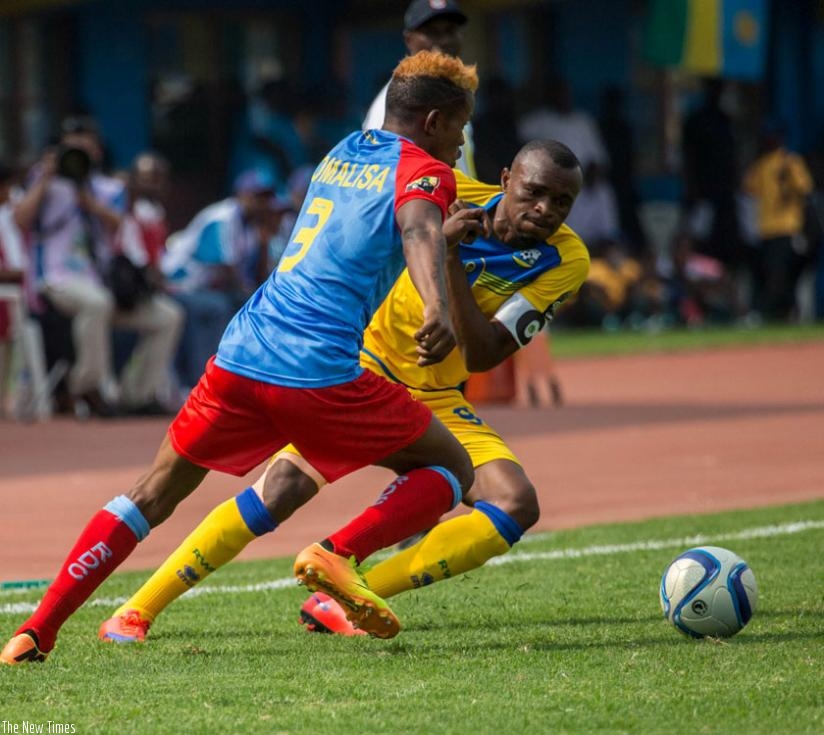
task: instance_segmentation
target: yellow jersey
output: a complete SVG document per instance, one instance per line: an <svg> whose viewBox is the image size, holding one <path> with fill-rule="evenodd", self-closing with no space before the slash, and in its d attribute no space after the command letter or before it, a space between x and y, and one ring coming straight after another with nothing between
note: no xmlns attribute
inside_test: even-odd
<svg viewBox="0 0 824 735"><path fill-rule="evenodd" d="M523 321L530 318L525 312L538 317L538 329L564 299L578 291L587 276L590 261L587 249L576 233L565 224L552 237L527 249L516 250L492 237L478 237L472 244L460 244L460 253L473 295L482 313L490 319L497 315L520 345L526 343L535 331L534 320L531 334L521 334ZM415 389L428 391L459 388L470 376L459 349L455 348L441 363L423 368L417 365L415 333L423 321L423 303L406 269L374 315L364 334L362 363L370 364L390 379ZM458 198L474 206L493 209L504 195L500 187L481 183L455 170Z"/></svg>

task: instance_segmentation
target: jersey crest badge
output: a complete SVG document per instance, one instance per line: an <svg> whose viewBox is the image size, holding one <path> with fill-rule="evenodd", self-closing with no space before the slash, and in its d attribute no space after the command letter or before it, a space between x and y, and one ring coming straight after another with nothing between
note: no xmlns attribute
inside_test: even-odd
<svg viewBox="0 0 824 735"><path fill-rule="evenodd" d="M517 252L513 254L513 260L519 265L525 268L529 268L533 266L541 256L540 250L536 249L530 249Z"/></svg>
<svg viewBox="0 0 824 735"><path fill-rule="evenodd" d="M424 176L410 183L405 187L407 192L418 190L428 194L433 194L440 184L440 178L435 176Z"/></svg>

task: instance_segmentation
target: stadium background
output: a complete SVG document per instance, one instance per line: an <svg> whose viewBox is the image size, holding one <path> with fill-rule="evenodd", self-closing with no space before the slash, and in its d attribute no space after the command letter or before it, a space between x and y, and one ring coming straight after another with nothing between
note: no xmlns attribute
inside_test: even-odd
<svg viewBox="0 0 824 735"><path fill-rule="evenodd" d="M10 0L0 1L0 156L32 162L64 114L85 110L99 119L116 167L125 168L136 153L156 144L172 97L195 89L199 105L190 116L187 146L197 137L200 145L187 153L187 171L177 165L170 219L180 227L202 206L226 194L228 149L239 102L266 76L281 74L313 91L322 100L342 104L342 113L358 121L404 50L401 33L404 0ZM820 147L824 131L824 0L717 0L735 33L711 68L696 69L655 45L654 38L672 38L668 22L688 0L463 0L463 7L472 19L466 31L463 58L478 64L481 75L499 74L520 89L534 92L555 72L569 80L578 106L595 114L600 91L609 83L627 89L626 105L639 145L639 187L643 200L676 201L680 194L679 134L681 118L699 95L699 72L724 76L730 83L736 129L743 161L754 148L762 119L780 119L788 124L788 146L806 155Z"/></svg>
<svg viewBox="0 0 824 735"><path fill-rule="evenodd" d="M226 157L234 102L274 69L333 94L344 89L348 112L357 120L404 50L400 32L406 0L1 0L0 5L0 157L32 162L62 116L83 109L99 119L117 167L155 142L161 100L156 94L184 83L202 88L203 147L188 170L176 171L169 217L180 226L201 206L226 193ZM824 347L820 342L796 347L746 348L689 354L564 361L560 367L567 403L561 411L518 411L497 406L481 412L510 441L542 495L541 530L678 513L694 513L821 498L824 472ZM481 75L499 73L521 88L542 83L553 70L569 79L581 107L594 113L600 89L612 82L628 89L627 107L639 140L639 184L643 199L676 202L680 195L679 122L699 91L699 76L681 65L663 66L646 42L656 0L462 0L471 18L463 56L479 65ZM148 462L167 425L167 419L83 424L57 419L44 425L0 424L0 581L49 575L91 510L129 486ZM824 138L824 1L752 0L757 14L757 68L745 77L727 75L738 102L735 121L742 145L754 145L761 119L775 116L788 122L790 146L801 152L812 152ZM290 555L372 500L382 471L369 469L330 488L269 539L251 546L244 556ZM125 568L144 569L156 565L210 508L241 488L237 479L214 474L130 559Z"/></svg>

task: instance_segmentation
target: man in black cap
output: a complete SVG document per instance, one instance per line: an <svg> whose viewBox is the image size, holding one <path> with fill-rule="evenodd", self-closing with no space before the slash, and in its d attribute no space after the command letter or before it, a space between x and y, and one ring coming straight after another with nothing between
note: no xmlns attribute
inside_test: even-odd
<svg viewBox="0 0 824 735"><path fill-rule="evenodd" d="M455 0L414 0L409 5L404 16L404 41L410 56L422 50L438 50L456 57L460 57L463 27L469 20ZM382 128L385 112L387 83L376 96L367 113L362 126L364 130ZM476 177L474 162L471 122L463 129L465 142L461 149L462 155L455 166L472 178Z"/></svg>

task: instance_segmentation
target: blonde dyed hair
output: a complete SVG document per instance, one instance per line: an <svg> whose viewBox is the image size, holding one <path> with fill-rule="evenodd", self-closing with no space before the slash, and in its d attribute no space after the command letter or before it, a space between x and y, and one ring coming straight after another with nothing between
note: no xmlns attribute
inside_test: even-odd
<svg viewBox="0 0 824 735"><path fill-rule="evenodd" d="M474 94L477 90L479 82L475 65L466 65L458 58L436 51L422 50L412 56L408 56L399 62L392 75L392 79L409 79L421 77L435 78L450 82L457 87Z"/></svg>

